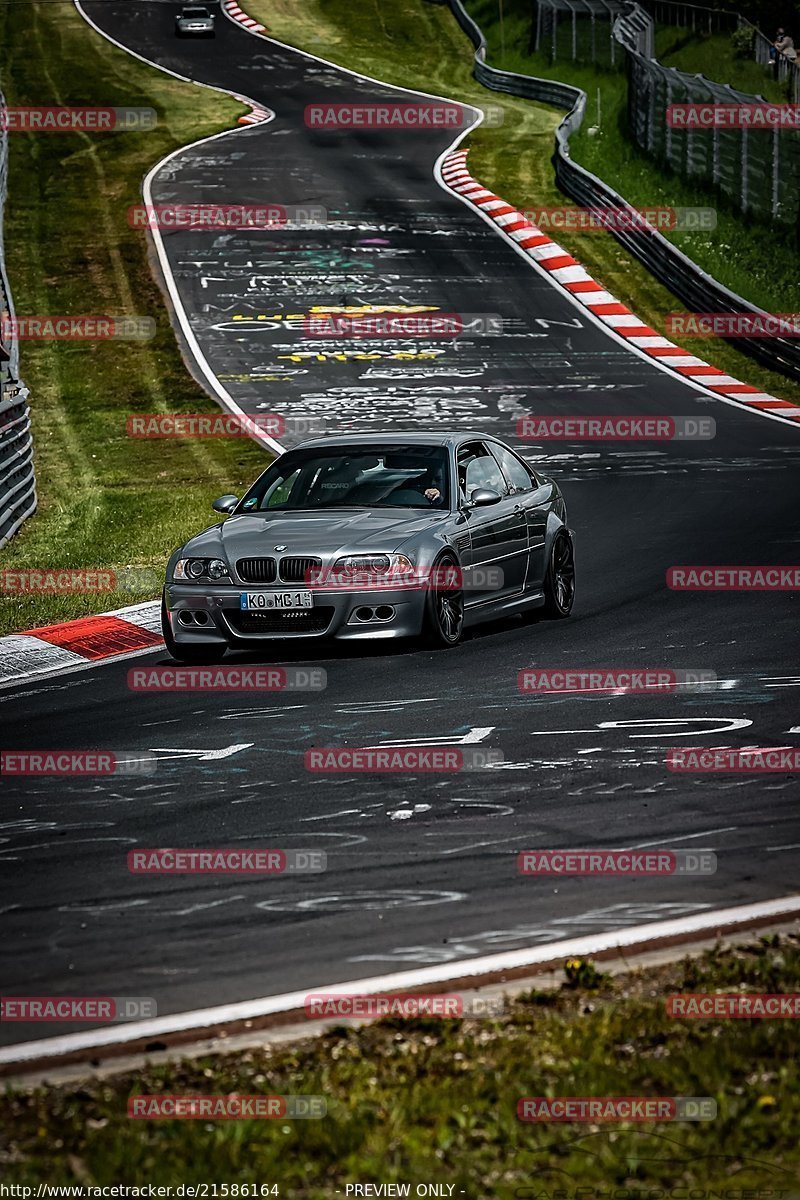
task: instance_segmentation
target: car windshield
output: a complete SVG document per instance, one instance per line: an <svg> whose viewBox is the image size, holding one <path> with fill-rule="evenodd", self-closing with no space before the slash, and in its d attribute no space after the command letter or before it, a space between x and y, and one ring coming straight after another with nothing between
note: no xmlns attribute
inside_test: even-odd
<svg viewBox="0 0 800 1200"><path fill-rule="evenodd" d="M185 8L182 12L182 17L187 18L205 18L209 16L208 11L204 8L194 7L192 8Z"/></svg>
<svg viewBox="0 0 800 1200"><path fill-rule="evenodd" d="M447 450L441 446L416 446L388 445L380 448L361 446L291 451L284 455L256 481L241 503L239 511L314 510L343 507L444 509L448 506L449 496Z"/></svg>

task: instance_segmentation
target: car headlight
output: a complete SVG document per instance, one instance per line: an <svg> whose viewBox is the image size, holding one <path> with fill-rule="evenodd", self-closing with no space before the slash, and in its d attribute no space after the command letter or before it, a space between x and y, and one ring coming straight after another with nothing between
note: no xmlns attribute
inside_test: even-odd
<svg viewBox="0 0 800 1200"><path fill-rule="evenodd" d="M182 581L199 581L230 582L230 572L227 564L222 559L194 558L180 559L176 564L174 572L174 579Z"/></svg>
<svg viewBox="0 0 800 1200"><path fill-rule="evenodd" d="M333 568L334 574L384 574L390 571L401 574L414 570L413 564L405 555L348 555L337 560Z"/></svg>

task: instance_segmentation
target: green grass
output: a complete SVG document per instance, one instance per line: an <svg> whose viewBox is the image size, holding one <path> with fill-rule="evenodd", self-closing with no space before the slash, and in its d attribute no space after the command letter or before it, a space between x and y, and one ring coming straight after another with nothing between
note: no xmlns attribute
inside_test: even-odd
<svg viewBox="0 0 800 1200"><path fill-rule="evenodd" d="M22 1184L198 1183L279 1184L281 1195L326 1200L349 1183L411 1183L453 1183L455 1197L574 1196L646 1194L647 1187L666 1195L699 1195L695 1188L718 1189L720 1197L755 1195L795 1196L800 1182L800 1092L796 1085L797 1024L791 1020L682 1020L666 1017L664 999L671 992L800 992L800 936L787 934L652 970L594 979L593 986L529 992L492 1020L388 1020L359 1029L336 1028L317 1040L157 1066L98 1081L7 1093L0 1101L0 1157L7 1181ZM718 1116L710 1122L596 1125L521 1123L515 1105L522 1096L709 1096L717 1102ZM129 1096L162 1094L315 1094L327 1099L327 1118L301 1121L130 1121L125 1114Z"/></svg>
<svg viewBox="0 0 800 1200"><path fill-rule="evenodd" d="M265 452L248 440L139 440L126 437L126 416L141 413L219 411L190 375L181 359L161 292L150 271L144 234L127 226L126 209L141 201L140 182L149 168L172 149L235 124L246 108L215 92L183 83L144 65L99 37L69 4L30 3L0 6L0 42L4 50L3 85L9 104L122 105L156 108L159 123L153 132L86 134L11 134L9 194L5 230L8 266L18 314L132 314L154 318L157 332L152 342L27 342L22 345L21 372L30 389L39 508L0 556L3 568L112 567L152 568L155 582L174 546L211 521L210 502L219 493L240 490L266 464ZM140 590L113 595L0 597L0 632L23 629L152 598L158 586L145 584Z"/></svg>
<svg viewBox="0 0 800 1200"><path fill-rule="evenodd" d="M770 71L753 60L735 55L730 34L709 34L668 26L659 26L656 31L655 56L662 64L692 74L702 74L716 82L729 85L740 91L779 103L787 101L787 85L776 82Z"/></svg>
<svg viewBox="0 0 800 1200"><path fill-rule="evenodd" d="M522 210L570 204L555 185L552 166L553 132L563 112L483 89L471 78L472 48L447 7L420 0L396 0L388 7L379 0L365 0L356 7L348 0L247 0L246 11L264 22L273 36L347 67L392 82L474 103L502 107L505 121L500 129L480 127L463 145L470 148L469 166L475 177ZM713 206L713 199L664 174L635 151L622 132L626 86L624 73L563 64L551 68L544 55L527 55L531 14L525 0L504 0L505 57L501 56L496 0L467 0L467 8L482 26L489 42L488 61L497 66L575 83L589 94L585 127L571 139L572 156L615 187L636 206ZM800 282L796 268L797 253L774 231L720 211L718 228L714 233L673 235L679 248L728 286L769 311L800 312ZM686 308L608 233L559 231L558 240L599 281L654 328L666 333L663 316ZM720 339L682 339L684 347L739 379L800 405L800 385L754 362ZM586 131L595 122L597 89L601 91L602 135L594 139Z"/></svg>

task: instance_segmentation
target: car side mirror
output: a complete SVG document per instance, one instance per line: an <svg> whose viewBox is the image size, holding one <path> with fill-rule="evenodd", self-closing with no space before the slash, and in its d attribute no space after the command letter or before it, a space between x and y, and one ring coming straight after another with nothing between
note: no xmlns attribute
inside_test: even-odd
<svg viewBox="0 0 800 1200"><path fill-rule="evenodd" d="M230 514L238 504L238 497L231 494L226 494L214 500L212 504L212 509L217 512L223 514Z"/></svg>
<svg viewBox="0 0 800 1200"><path fill-rule="evenodd" d="M500 494L493 489L485 488L478 488L472 491L470 499L470 505L474 507L482 507L492 505L500 502L502 498Z"/></svg>

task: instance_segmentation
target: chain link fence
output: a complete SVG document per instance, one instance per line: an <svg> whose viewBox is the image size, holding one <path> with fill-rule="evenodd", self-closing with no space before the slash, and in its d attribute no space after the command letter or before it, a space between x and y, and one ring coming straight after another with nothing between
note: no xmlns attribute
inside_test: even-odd
<svg viewBox="0 0 800 1200"><path fill-rule="evenodd" d="M800 217L800 133L791 129L729 128L679 128L668 124L668 109L675 104L715 105L753 105L762 103L760 98L705 78L668 68L628 47L628 130L634 142L647 154L683 178L710 186L728 199L739 211L797 230Z"/></svg>
<svg viewBox="0 0 800 1200"><path fill-rule="evenodd" d="M548 55L551 64L560 61L595 64L608 69L624 66L624 53L614 35L613 28L615 18L623 12L626 6L623 0L538 0L535 7L536 14L533 33L533 48Z"/></svg>
<svg viewBox="0 0 800 1200"><path fill-rule="evenodd" d="M8 172L8 134L0 121L0 546L4 546L36 507L36 498L28 391L19 379L18 344L10 328L14 315L13 304L5 266L3 224ZM0 112L5 108L5 98L0 90Z"/></svg>
<svg viewBox="0 0 800 1200"><path fill-rule="evenodd" d="M684 3L679 0L641 0L643 6L658 24L692 30L696 34L733 34L738 30L748 30L750 43L745 35L742 45L747 47L754 60L763 67L771 70L774 78L787 86L787 99L794 103L800 101L800 71L794 61L781 54L776 54L772 43L768 37L745 17L733 11L716 9Z"/></svg>
<svg viewBox="0 0 800 1200"><path fill-rule="evenodd" d="M569 110L556 130L553 160L557 185L571 200L592 210L620 209L635 219L636 212L628 202L594 174L571 160L569 137L582 125L588 100L583 89L553 80L499 70L486 62L486 41L479 26L467 12L461 0L446 0L456 19L475 47L474 77L490 90L508 93ZM693 312L747 313L764 317L768 314L717 282L655 229L640 230L632 218L628 228L613 229L611 234L644 264L648 270ZM800 345L796 339L782 337L760 338L728 337L728 342L765 365L800 382Z"/></svg>
<svg viewBox="0 0 800 1200"><path fill-rule="evenodd" d="M741 46L754 60L771 69L774 78L785 83L787 96L797 96L800 73L792 61L775 52L767 38L738 13L669 0L644 0L644 7L624 0L536 0L532 25L531 48L548 56L550 62L591 63L603 69L628 68L628 127L633 141L648 155L683 178L709 186L728 199L737 210L796 230L800 221L800 134L789 129L671 129L666 116L671 104L727 105L764 103L762 97L660 64L654 56L655 24L690 30L697 36L729 36L747 30Z"/></svg>
<svg viewBox="0 0 800 1200"><path fill-rule="evenodd" d="M658 24L688 29L698 34L732 33L738 26L740 18L733 12L727 10L710 8L681 2L677 0L641 0L643 6Z"/></svg>

